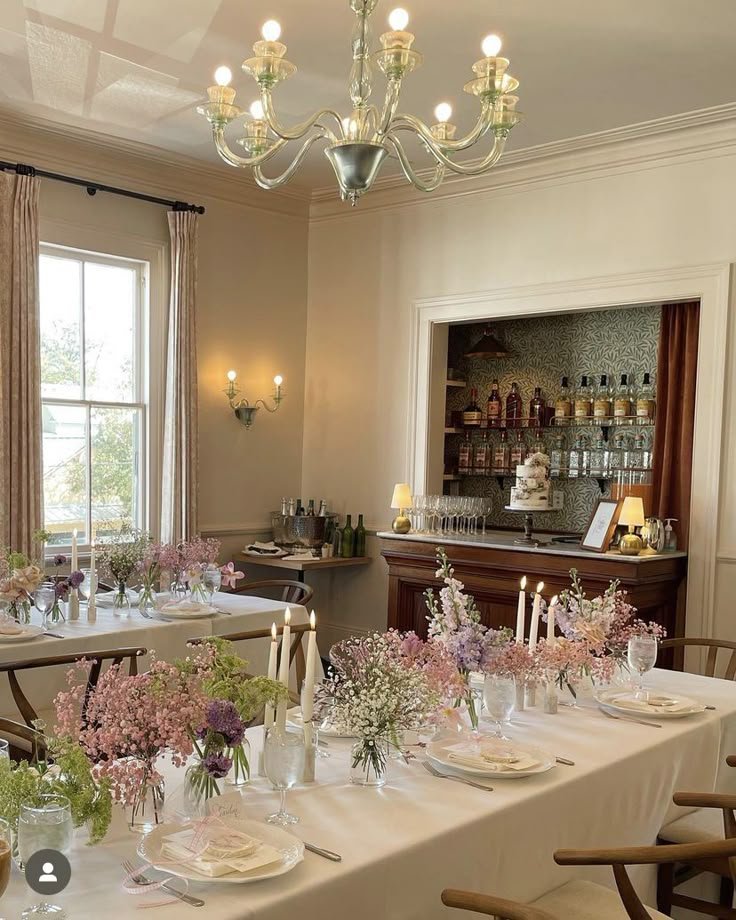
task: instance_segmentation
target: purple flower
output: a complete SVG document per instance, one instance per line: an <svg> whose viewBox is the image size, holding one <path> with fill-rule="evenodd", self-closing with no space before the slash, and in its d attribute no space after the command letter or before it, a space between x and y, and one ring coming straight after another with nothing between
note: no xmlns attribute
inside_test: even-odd
<svg viewBox="0 0 736 920"><path fill-rule="evenodd" d="M238 711L234 704L226 700L213 700L208 704L207 713L207 724L209 729L222 735L227 746L236 746L242 742L245 731L245 726L239 715Z"/></svg>
<svg viewBox="0 0 736 920"><path fill-rule="evenodd" d="M80 571L75 571L70 574L68 581L71 588L76 589L83 583L84 579L84 574Z"/></svg>
<svg viewBox="0 0 736 920"><path fill-rule="evenodd" d="M67 600L70 587L69 583L67 579L64 579L55 583L54 587L56 598L63 601Z"/></svg>
<svg viewBox="0 0 736 920"><path fill-rule="evenodd" d="M67 556L63 554L58 554L53 557L53 562L54 566L59 567L67 564Z"/></svg>
<svg viewBox="0 0 736 920"><path fill-rule="evenodd" d="M209 776L215 778L224 778L232 767L232 761L229 757L219 754L211 754L203 759L202 764Z"/></svg>

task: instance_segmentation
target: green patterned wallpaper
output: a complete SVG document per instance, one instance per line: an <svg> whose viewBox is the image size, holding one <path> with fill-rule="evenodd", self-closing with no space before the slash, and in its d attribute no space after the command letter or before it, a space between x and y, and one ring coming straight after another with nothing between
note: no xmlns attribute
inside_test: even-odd
<svg viewBox="0 0 736 920"><path fill-rule="evenodd" d="M617 383L624 372L639 386L646 371L655 383L660 311L657 305L493 322L493 332L511 354L503 359L464 358L464 353L480 339L486 324L454 325L449 330L448 366L455 370L455 376L467 381L468 389L447 388L447 409L462 410L469 401L470 387L477 387L479 403L484 411L493 379L497 377L503 402L514 380L520 385L525 415L535 386L540 386L548 404L555 399L562 375L569 376L571 386L579 384L582 373L599 380L603 372ZM596 479L556 481L552 488L564 490L565 508L538 519L537 526L544 529L575 533L584 529L600 490ZM464 478L460 484L460 494L487 496L493 505L491 519L497 526L520 528L520 517L502 510L509 499L510 480L504 480L503 490L495 477ZM461 436L446 436L446 465L455 465ZM551 437L556 431L546 429L543 434L549 451ZM533 431L525 431L525 443L531 447ZM491 433L491 446L498 442L498 433ZM565 446L569 448L571 439L568 432Z"/></svg>

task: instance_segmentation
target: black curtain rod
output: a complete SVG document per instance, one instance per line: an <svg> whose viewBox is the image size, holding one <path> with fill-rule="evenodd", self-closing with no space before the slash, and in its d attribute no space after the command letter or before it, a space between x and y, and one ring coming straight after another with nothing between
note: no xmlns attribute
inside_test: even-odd
<svg viewBox="0 0 736 920"><path fill-rule="evenodd" d="M99 191L170 207L175 211L190 211L200 214L205 214L205 207L195 205L180 201L175 201L102 184L39 169L23 164L16 164L0 161L0 169L14 171L18 174L37 176L85 188L89 195L93 196Z"/></svg>

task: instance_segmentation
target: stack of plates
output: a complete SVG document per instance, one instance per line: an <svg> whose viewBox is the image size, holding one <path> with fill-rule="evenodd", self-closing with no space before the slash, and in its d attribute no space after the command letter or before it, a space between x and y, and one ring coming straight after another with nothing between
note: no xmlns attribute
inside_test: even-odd
<svg viewBox="0 0 736 920"><path fill-rule="evenodd" d="M596 695L597 702L604 707L624 714L662 719L671 719L682 718L705 711L704 705L688 697L678 694L671 695L661 692L649 692L647 701L636 699L634 690L629 689L611 689L602 691Z"/></svg>

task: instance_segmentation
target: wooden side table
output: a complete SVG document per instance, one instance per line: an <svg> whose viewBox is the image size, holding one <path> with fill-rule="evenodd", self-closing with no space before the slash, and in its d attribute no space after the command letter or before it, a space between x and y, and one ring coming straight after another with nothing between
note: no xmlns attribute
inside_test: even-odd
<svg viewBox="0 0 736 920"><path fill-rule="evenodd" d="M371 557L357 557L345 558L341 557L323 558L287 559L271 557L258 557L243 553L239 553L240 561L250 564L289 571L297 573L296 577L299 582L306 583L306 572L326 569L366 565L371 562Z"/></svg>

